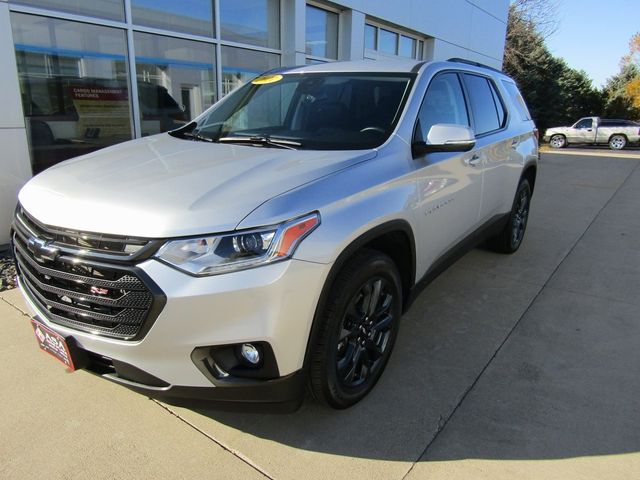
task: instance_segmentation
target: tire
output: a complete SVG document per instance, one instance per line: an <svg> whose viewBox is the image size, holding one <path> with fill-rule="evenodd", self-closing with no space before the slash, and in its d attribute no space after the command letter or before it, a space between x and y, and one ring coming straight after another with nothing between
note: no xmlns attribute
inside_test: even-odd
<svg viewBox="0 0 640 480"><path fill-rule="evenodd" d="M627 138L623 135L613 135L609 140L609 145L610 149L615 150L621 150L626 147L627 142Z"/></svg>
<svg viewBox="0 0 640 480"><path fill-rule="evenodd" d="M565 148L567 145L566 137L565 136L560 134L556 134L551 136L549 143L552 148Z"/></svg>
<svg viewBox="0 0 640 480"><path fill-rule="evenodd" d="M531 190L530 185L527 179L522 179L517 189L511 212L507 223L501 232L488 240L488 246L493 250L500 253L511 254L517 251L522 243L526 229L529 214L531 197Z"/></svg>
<svg viewBox="0 0 640 480"><path fill-rule="evenodd" d="M320 318L321 324L316 342L312 348L310 359L309 382L311 392L319 402L336 409L348 408L364 398L377 382L385 368L396 340L402 308L402 293L400 275L394 262L387 256L377 251L365 249L355 254L340 271L332 286ZM373 295L377 300L371 302Z"/></svg>

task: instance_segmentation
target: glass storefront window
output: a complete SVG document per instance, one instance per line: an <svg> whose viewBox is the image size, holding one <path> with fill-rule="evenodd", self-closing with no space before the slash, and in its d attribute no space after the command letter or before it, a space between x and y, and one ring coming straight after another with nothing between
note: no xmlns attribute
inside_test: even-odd
<svg viewBox="0 0 640 480"><path fill-rule="evenodd" d="M66 12L75 14L91 16L113 20L124 21L124 9L123 0L93 0L89 1L85 0L10 0L10 3L20 4L25 5Z"/></svg>
<svg viewBox="0 0 640 480"><path fill-rule="evenodd" d="M63 160L93 151L100 148L132 138L125 32L118 29L18 13L11 13L11 19L21 93L28 131L34 174Z"/></svg>
<svg viewBox="0 0 640 480"><path fill-rule="evenodd" d="M146 26L210 37L214 36L213 5L213 0L182 0L178 2L174 0L131 0L132 8L133 23Z"/></svg>
<svg viewBox="0 0 640 480"><path fill-rule="evenodd" d="M383 53L392 55L396 55L397 51L398 34L381 28L379 31L379 51Z"/></svg>
<svg viewBox="0 0 640 480"><path fill-rule="evenodd" d="M405 57L411 58L415 58L415 52L416 40L407 36L401 35L400 37L399 50L398 55Z"/></svg>
<svg viewBox="0 0 640 480"><path fill-rule="evenodd" d="M276 49L280 48L280 15L279 0L219 0L220 10L221 38L225 40Z"/></svg>
<svg viewBox="0 0 640 480"><path fill-rule="evenodd" d="M307 55L335 59L337 59L338 43L338 14L308 5L306 7L306 51Z"/></svg>
<svg viewBox="0 0 640 480"><path fill-rule="evenodd" d="M367 24L365 26L365 49L375 50L377 47L377 28L371 25Z"/></svg>
<svg viewBox="0 0 640 480"><path fill-rule="evenodd" d="M257 75L263 72L280 66L280 55L232 47L222 46L222 94L223 96Z"/></svg>
<svg viewBox="0 0 640 480"><path fill-rule="evenodd" d="M422 59L423 55L423 41L411 36L396 32L374 25L366 23L365 26L365 34L364 38L365 44L365 57L371 59L377 58L375 51L387 55L398 56L415 59Z"/></svg>
<svg viewBox="0 0 640 480"><path fill-rule="evenodd" d="M210 44L138 32L134 33L136 57L136 71L142 131L143 136L166 131L177 128L201 113L215 101L216 94L215 83L215 57L214 46Z"/></svg>

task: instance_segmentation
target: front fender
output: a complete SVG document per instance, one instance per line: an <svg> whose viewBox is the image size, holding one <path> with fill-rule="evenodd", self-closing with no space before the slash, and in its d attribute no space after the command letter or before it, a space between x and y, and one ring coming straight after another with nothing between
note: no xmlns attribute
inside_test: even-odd
<svg viewBox="0 0 640 480"><path fill-rule="evenodd" d="M354 240L378 226L393 221L404 221L415 231L413 212L418 197L415 178L410 167L410 158L408 146L404 142L398 141L374 158L290 191L270 200L259 207L240 223L239 228L247 228L278 223L286 219L317 210L321 216L321 225L304 240L296 251L294 258L319 263L332 263Z"/></svg>

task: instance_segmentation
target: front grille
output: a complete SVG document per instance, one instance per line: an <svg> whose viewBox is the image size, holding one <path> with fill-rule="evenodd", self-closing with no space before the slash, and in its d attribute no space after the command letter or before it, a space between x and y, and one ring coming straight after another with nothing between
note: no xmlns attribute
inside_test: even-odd
<svg viewBox="0 0 640 480"><path fill-rule="evenodd" d="M36 238L53 243L64 251L76 252L80 250L91 254L97 258L107 258L117 260L124 260L141 257L150 250L157 246L157 241L135 237L107 235L48 226L43 225L25 211L22 207L18 206L16 213L16 224L27 234Z"/></svg>
<svg viewBox="0 0 640 480"><path fill-rule="evenodd" d="M131 239L125 237L117 238L94 234L80 234L76 232L60 237L61 229L47 227L36 222L23 211L19 210L14 224L13 247L18 272L23 288L49 321L70 328L98 335L127 340L142 338L164 305L165 298L159 288L126 257L136 258L140 256L140 251L148 251L155 242L137 239L140 249L128 254L125 246ZM88 235L97 240L92 246L82 245L73 246L73 241L83 241ZM38 245L55 248L55 254L38 251ZM102 260L113 258L113 264ZM105 253L106 245L111 253Z"/></svg>

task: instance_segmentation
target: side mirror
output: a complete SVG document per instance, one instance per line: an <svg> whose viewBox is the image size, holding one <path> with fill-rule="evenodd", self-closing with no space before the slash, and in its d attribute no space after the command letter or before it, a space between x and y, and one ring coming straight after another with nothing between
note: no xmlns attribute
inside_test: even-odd
<svg viewBox="0 0 640 480"><path fill-rule="evenodd" d="M435 124L430 129L428 133L426 142L414 142L412 145L412 153L414 158L428 153L441 152L465 152L471 150L475 145L475 135L473 130L467 126L454 124Z"/></svg>

